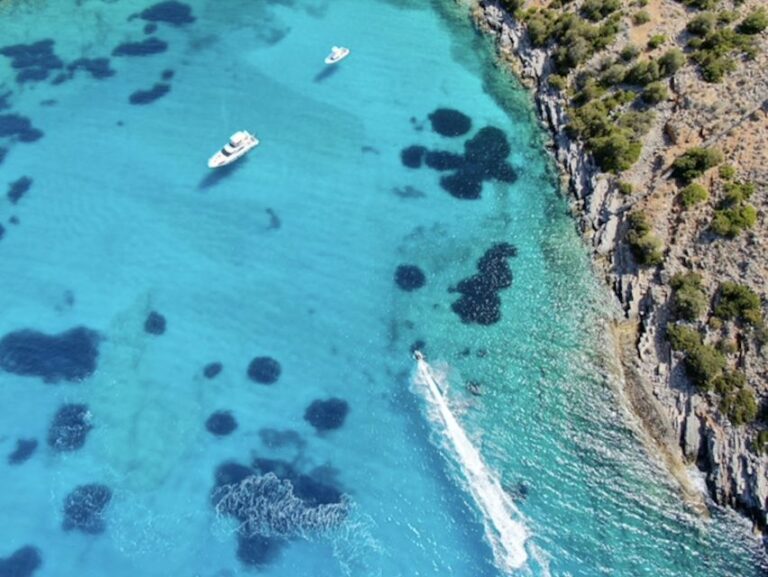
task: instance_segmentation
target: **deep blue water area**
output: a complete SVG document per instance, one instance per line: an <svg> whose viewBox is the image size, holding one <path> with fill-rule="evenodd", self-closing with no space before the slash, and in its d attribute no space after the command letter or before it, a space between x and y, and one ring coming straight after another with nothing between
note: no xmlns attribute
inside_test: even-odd
<svg viewBox="0 0 768 577"><path fill-rule="evenodd" d="M444 379L455 414L518 508L527 535L521 576L758 576L767 566L745 522L718 510L705 519L683 501L675 483L649 450L624 405L606 327L614 310L594 274L570 216L526 92L493 65L488 44L472 30L464 8L449 0L196 0L154 3L150 0L0 1L0 184L7 192L0 208L0 453L0 575L111 577L279 575L492 576L501 574L483 531L483 520L459 468L412 387L414 349L423 350ZM262 143L239 162L213 172L205 163L236 130L251 130ZM334 44L351 47L351 56L330 68L322 62Z"/></svg>

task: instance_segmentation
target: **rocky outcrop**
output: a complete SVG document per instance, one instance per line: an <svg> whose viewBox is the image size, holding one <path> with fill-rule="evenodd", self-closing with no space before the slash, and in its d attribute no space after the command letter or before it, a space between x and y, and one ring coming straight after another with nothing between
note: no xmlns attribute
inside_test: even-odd
<svg viewBox="0 0 768 577"><path fill-rule="evenodd" d="M699 90L691 70L681 70L670 83L676 98L660 108L656 129L649 134L642 157L633 171L636 180L644 184L645 191L630 198L620 194L609 178L599 172L582 145L566 134L567 110L565 99L548 85L547 78L551 71L550 52L531 46L524 25L503 10L497 0L477 0L471 9L477 27L496 37L499 56L533 92L537 112L551 134L552 153L561 169L583 237L591 246L596 266L602 271L632 328L632 340L623 352L628 398L654 441L676 462L695 463L705 474L710 495L717 504L731 506L749 516L760 530L768 528L768 458L753 451L754 431L733 427L688 383L679 355L672 354L662 334L668 320L669 269L695 266L699 272L715 271L719 278L741 278L729 266L736 267L757 257L757 251L765 249L767 235L756 235L739 247L741 262L722 254L735 248L714 246L694 248L675 242L677 235L686 234L669 204L659 211L662 225L666 225L670 248L664 271L638 269L621 242L624 215L634 204L644 201L666 185L670 156L678 145L707 144L725 138L746 121L768 113L768 105L759 98L761 90L768 90L768 77L756 83L754 100L746 94L726 123L719 103L700 109L712 115L711 123L690 113L692 90ZM766 376L758 362L747 362L749 380L765 384ZM731 156L737 164L752 150L738 143ZM746 84L743 78L733 81L741 87ZM692 225L687 234L694 235L698 229ZM747 178L757 178L748 170ZM758 265L758 275L766 272ZM759 277L753 285L760 286Z"/></svg>

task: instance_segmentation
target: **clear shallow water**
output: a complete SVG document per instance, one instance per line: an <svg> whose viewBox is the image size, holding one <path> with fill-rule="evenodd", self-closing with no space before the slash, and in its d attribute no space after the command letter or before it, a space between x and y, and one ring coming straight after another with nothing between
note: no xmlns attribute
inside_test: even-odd
<svg viewBox="0 0 768 577"><path fill-rule="evenodd" d="M17 85L5 59L0 76L13 112L28 116L46 135L35 143L12 143L0 170L4 183L28 174L35 183L18 205L3 205L3 220L17 216L0 243L2 275L0 334L26 327L54 334L82 324L103 334L97 371L82 383L45 384L37 378L2 373L0 449L7 455L18 438L37 438L41 445L27 463L0 467L0 558L29 543L39 548L44 561L36 575L216 575L240 575L254 571L237 560L233 521L217 518L209 502L216 467L227 459L248 464L254 456L291 460L303 474L319 467L352 501L349 520L332 531L294 539L258 572L268 575L498 575L479 514L410 387L413 366L408 347L423 338L432 363L448 371L455 410L469 435L512 494L527 493L517 504L527 527L529 560L522 575L756 575L759 559L744 524L719 516L705 523L687 511L661 468L644 450L621 407L605 361L604 318L609 314L554 181L526 95L489 69L482 43L446 2L347 0L244 2L191 2L196 22L176 28L161 24L156 35L169 43L168 52L144 57L111 59L116 75L96 81L84 73L56 87L46 82ZM52 38L61 59L107 56L118 43L144 39L143 22L127 18L147 5L143 2L1 2L4 44ZM481 201L458 201L439 188L437 171L403 167L399 151L412 144L460 152L466 138L444 138L432 132L425 116L441 105L458 109L472 117L473 131L490 124L505 130L519 178L513 185L485 182ZM500 292L502 321L489 327L462 324L449 306L459 296L446 291L476 272L477 260L498 241L515 244L512 286ZM73 487L96 481L113 491L102 535L62 531L62 504ZM87 403L94 428L79 451L57 455L44 443L51 418L63 402ZM232 131L252 129L263 143L224 178L212 178L204 162ZM302 416L313 399L344 398L351 408L342 428L319 435ZM261 354L280 360L280 380L269 388L248 381L245 368ZM175 71L169 94L146 106L129 105L129 94L152 86L167 68ZM405 294L393 284L394 270L402 263L417 264L428 277L425 287ZM216 409L231 409L240 427L229 437L215 438L204 429L205 419ZM321 61L330 45L349 44L353 55L329 76ZM302 441L277 448L264 444L264 429L293 430ZM162 337L146 334L142 325L150 310L160 311L169 323ZM216 380L203 379L202 367L215 360L225 366ZM480 382L481 398L463 393L463 381ZM275 229L268 208L280 219Z"/></svg>

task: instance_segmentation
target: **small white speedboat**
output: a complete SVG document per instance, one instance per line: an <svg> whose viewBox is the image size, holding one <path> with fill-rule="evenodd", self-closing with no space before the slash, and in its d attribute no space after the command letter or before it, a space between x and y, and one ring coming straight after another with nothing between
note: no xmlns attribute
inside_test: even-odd
<svg viewBox="0 0 768 577"><path fill-rule="evenodd" d="M230 164L244 155L250 150L259 144L259 140L252 134L243 130L234 133L224 147L209 159L208 164L208 168L218 168Z"/></svg>
<svg viewBox="0 0 768 577"><path fill-rule="evenodd" d="M347 57L350 53L350 49L343 47L334 46L331 48L331 52L324 60L325 64L334 64L342 60Z"/></svg>

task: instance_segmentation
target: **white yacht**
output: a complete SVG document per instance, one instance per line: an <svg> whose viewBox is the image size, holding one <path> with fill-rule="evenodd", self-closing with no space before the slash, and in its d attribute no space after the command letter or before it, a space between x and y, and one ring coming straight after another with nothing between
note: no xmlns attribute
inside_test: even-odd
<svg viewBox="0 0 768 577"><path fill-rule="evenodd" d="M259 144L259 140L252 134L244 130L235 132L224 147L209 159L208 164L209 168L218 168L230 164L241 157L250 150Z"/></svg>
<svg viewBox="0 0 768 577"><path fill-rule="evenodd" d="M325 59L325 64L334 64L342 60L347 57L350 53L350 49L343 47L334 46L331 48L331 52Z"/></svg>

